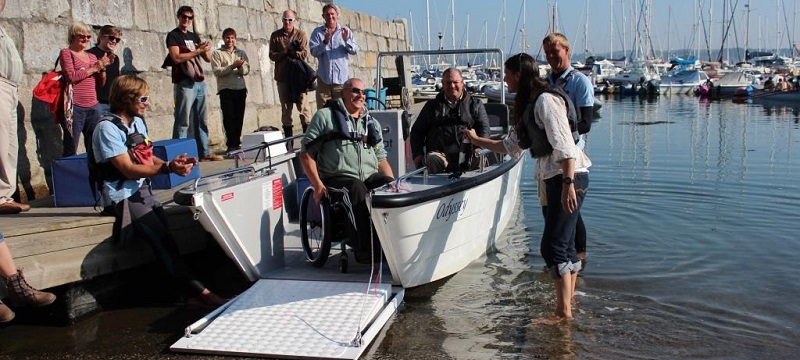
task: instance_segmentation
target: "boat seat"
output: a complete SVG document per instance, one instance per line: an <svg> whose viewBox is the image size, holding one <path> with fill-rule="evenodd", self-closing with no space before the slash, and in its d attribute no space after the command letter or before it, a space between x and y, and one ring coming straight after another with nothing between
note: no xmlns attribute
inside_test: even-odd
<svg viewBox="0 0 800 360"><path fill-rule="evenodd" d="M508 132L509 124L509 109L506 104L498 103L486 103L484 106L488 117L490 128L490 137L494 139L500 138Z"/></svg>

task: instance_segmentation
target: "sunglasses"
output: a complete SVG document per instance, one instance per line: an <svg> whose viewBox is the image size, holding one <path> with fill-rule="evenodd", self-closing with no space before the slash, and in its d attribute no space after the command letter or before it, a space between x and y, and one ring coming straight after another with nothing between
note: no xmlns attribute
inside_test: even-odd
<svg viewBox="0 0 800 360"><path fill-rule="evenodd" d="M149 104L149 96L142 96L138 98L138 102L142 104Z"/></svg>
<svg viewBox="0 0 800 360"><path fill-rule="evenodd" d="M189 20L193 20L193 16L192 15L188 15L182 14L181 13L180 18Z"/></svg>
<svg viewBox="0 0 800 360"><path fill-rule="evenodd" d="M361 95L365 95L365 90L363 89L358 88L354 87L350 87L352 88L349 88L349 91L354 94Z"/></svg>
<svg viewBox="0 0 800 360"><path fill-rule="evenodd" d="M91 39L92 35L86 35L80 34L75 36L77 37L75 38L84 39Z"/></svg>
<svg viewBox="0 0 800 360"><path fill-rule="evenodd" d="M295 20L292 18L282 18L282 21L285 22L292 22Z"/></svg>
<svg viewBox="0 0 800 360"><path fill-rule="evenodd" d="M113 42L117 43L121 42L122 39L118 37L116 37L112 35L104 35L104 37L108 38L109 43L110 42L114 41Z"/></svg>

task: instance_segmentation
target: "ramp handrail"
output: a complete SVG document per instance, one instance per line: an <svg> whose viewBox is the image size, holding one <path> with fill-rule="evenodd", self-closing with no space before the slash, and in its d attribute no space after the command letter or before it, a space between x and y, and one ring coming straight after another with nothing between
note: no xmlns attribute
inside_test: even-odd
<svg viewBox="0 0 800 360"><path fill-rule="evenodd" d="M246 152L253 151L258 151L254 159L258 159L259 155L266 149L266 157L269 163L269 167L272 167L272 163L271 146L283 143L287 143L296 139L304 137L304 134L299 134L293 136L262 143L239 149L226 153L235 159L235 166L239 168L239 160L240 158L239 153L243 157ZM300 150L290 149L289 152L293 152L295 153Z"/></svg>

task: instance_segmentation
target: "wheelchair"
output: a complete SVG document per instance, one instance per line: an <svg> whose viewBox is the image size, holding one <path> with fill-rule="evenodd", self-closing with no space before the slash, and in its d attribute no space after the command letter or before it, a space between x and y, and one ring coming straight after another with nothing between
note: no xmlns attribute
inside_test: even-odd
<svg viewBox="0 0 800 360"><path fill-rule="evenodd" d="M299 213L299 220L301 235L301 244L307 259L314 267L322 267L327 262L333 242L339 242L341 248L338 269L341 273L348 273L348 259L346 248L348 238L349 220L345 206L340 200L331 202L330 197L323 197L320 204L315 204L313 187L307 187L303 193L300 204Z"/></svg>

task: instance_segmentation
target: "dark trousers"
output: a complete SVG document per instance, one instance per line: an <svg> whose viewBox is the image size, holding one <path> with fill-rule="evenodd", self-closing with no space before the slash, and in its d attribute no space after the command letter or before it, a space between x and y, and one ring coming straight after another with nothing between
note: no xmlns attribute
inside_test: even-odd
<svg viewBox="0 0 800 360"><path fill-rule="evenodd" d="M342 189L347 189L352 206L356 227L352 229L352 224L348 221L350 225L349 238L357 241L349 244L358 251L368 251L371 249L379 254L380 246L377 236L373 236L373 231L371 226L369 210L366 201L368 192L393 180L392 178L379 173L370 176L363 182L355 178L344 176L340 176L323 179L323 183L329 188ZM342 195L335 192L328 191L332 201L341 201Z"/></svg>
<svg viewBox="0 0 800 360"><path fill-rule="evenodd" d="M176 241L168 230L168 223L166 215L161 203L154 197L150 185L146 184L126 200L115 205L115 211L119 222L125 210L124 206L127 205L130 217L130 223L136 237L144 239L152 249L159 262L163 265L169 275L179 288L182 295L191 297L199 295L205 287L196 277L187 265L180 254Z"/></svg>
<svg viewBox="0 0 800 360"><path fill-rule="evenodd" d="M247 94L247 89L235 90L227 89L219 90L220 103L223 119L223 125L226 136L226 144L229 149L235 149L241 147L241 140L244 117Z"/></svg>
<svg viewBox="0 0 800 360"><path fill-rule="evenodd" d="M77 106L73 106L72 134L70 135L66 126L66 122L62 111L59 116L61 125L63 132L62 147L63 145L62 157L75 155L80 142L80 135L83 134L84 138L84 147L88 148L87 144L91 143L94 129L101 119L101 111L98 103L95 106L88 108Z"/></svg>
<svg viewBox="0 0 800 360"><path fill-rule="evenodd" d="M547 267L551 267L568 262L577 263L578 261L575 243L575 236L576 226L580 213L580 209L585 198L589 182L588 173L576 173L574 177L574 184L578 205L578 210L570 214L563 210L561 203L563 180L562 174L545 180L547 201L548 206L546 207L545 222L540 248L541 253Z"/></svg>

